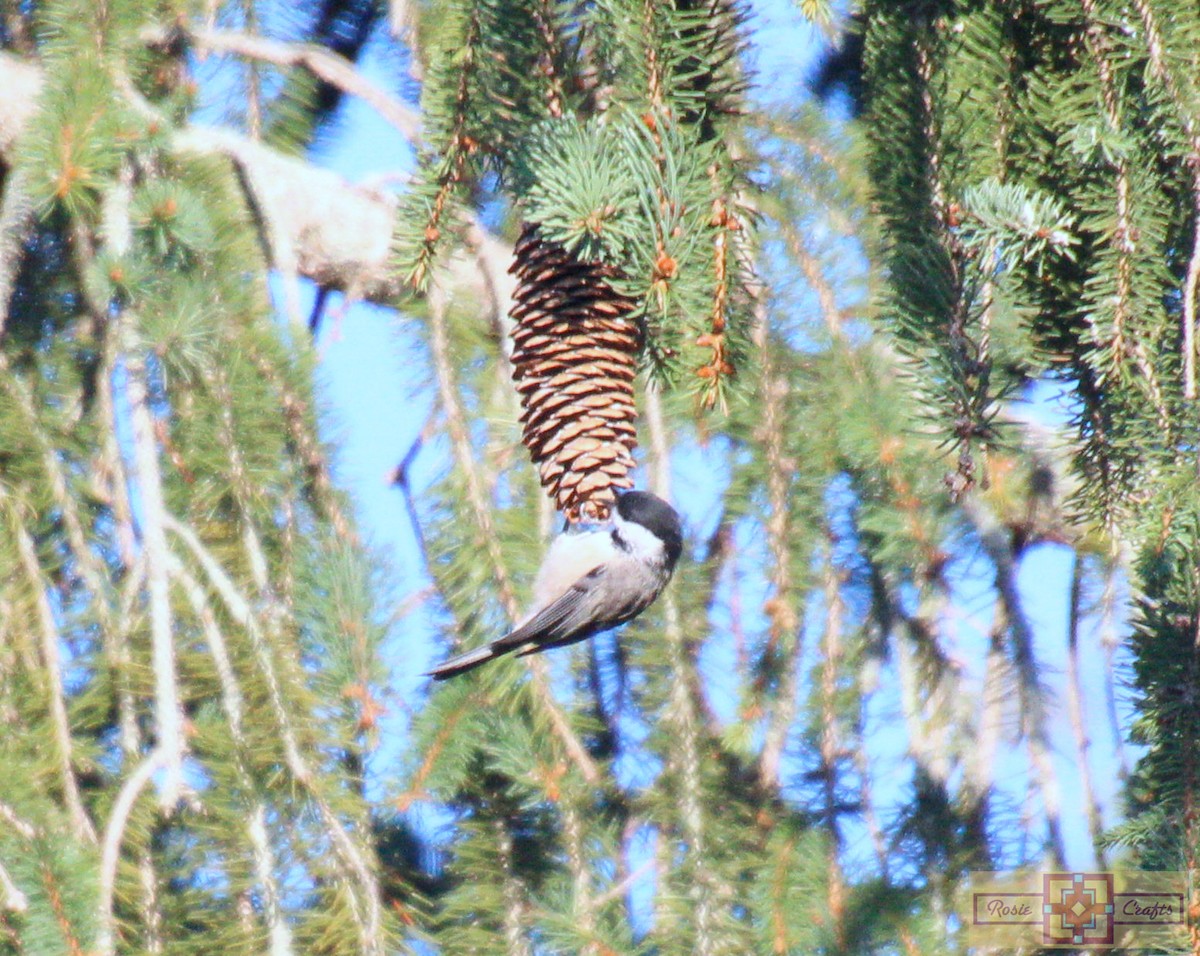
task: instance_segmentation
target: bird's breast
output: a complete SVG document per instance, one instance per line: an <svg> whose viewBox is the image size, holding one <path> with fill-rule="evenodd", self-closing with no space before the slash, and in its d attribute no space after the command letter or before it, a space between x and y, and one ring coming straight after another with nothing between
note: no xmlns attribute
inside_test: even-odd
<svg viewBox="0 0 1200 956"><path fill-rule="evenodd" d="M549 604L566 592L578 581L601 564L607 563L614 557L615 549L609 531L590 531L579 533L561 535L554 540L543 561L534 586L534 608L539 609Z"/></svg>

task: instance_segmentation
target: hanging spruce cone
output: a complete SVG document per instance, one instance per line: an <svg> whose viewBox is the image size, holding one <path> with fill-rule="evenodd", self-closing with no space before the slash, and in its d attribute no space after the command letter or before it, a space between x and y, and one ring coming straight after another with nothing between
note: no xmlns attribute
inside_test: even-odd
<svg viewBox="0 0 1200 956"><path fill-rule="evenodd" d="M570 522L606 519L615 490L631 487L632 451L636 444L633 386L641 331L632 313L636 304L609 285L616 271L600 263L581 261L561 245L541 238L537 226L526 224L516 245L512 271L518 279L511 316L514 322L513 375L522 405L523 440L539 470L541 481Z"/></svg>

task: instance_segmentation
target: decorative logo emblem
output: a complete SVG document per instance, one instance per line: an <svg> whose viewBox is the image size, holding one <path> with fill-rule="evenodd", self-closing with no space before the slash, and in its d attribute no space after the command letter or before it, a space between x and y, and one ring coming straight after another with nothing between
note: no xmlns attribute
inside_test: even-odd
<svg viewBox="0 0 1200 956"><path fill-rule="evenodd" d="M968 945L975 947L1032 947L1098 950L1113 948L1186 946L1186 878L1184 873L1143 871L1030 873L972 873L968 906L963 914L968 927Z"/></svg>

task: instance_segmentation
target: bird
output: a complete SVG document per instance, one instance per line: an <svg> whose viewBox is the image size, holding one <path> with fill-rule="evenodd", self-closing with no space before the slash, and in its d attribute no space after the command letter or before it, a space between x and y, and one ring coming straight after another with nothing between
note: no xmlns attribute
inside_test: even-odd
<svg viewBox="0 0 1200 956"><path fill-rule="evenodd" d="M438 682L463 674L509 652L521 656L571 644L631 621L651 605L669 581L684 547L680 516L670 504L650 492L633 490L617 493L610 527L559 534L547 552L536 579L531 609L512 631L485 645L449 659L426 674Z"/></svg>

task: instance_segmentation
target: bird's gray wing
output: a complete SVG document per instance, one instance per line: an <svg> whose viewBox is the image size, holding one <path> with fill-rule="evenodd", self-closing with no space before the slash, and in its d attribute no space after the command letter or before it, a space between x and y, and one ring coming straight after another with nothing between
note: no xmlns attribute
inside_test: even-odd
<svg viewBox="0 0 1200 956"><path fill-rule="evenodd" d="M494 641L490 646L498 653L520 648L526 653L554 646L568 638L581 640L592 632L585 629L594 613L594 602L597 590L602 584L606 569L602 565L595 568L574 584L563 594L508 634ZM532 645L524 650L526 644Z"/></svg>

